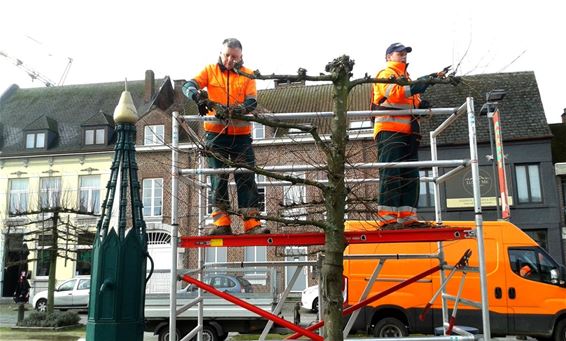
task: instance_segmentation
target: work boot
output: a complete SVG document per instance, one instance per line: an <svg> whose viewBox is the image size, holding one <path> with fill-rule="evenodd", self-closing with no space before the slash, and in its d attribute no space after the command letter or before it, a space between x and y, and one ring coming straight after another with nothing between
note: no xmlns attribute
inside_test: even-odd
<svg viewBox="0 0 566 341"><path fill-rule="evenodd" d="M257 226L245 231L245 234L270 234L270 230L266 227L264 227L260 225Z"/></svg>
<svg viewBox="0 0 566 341"><path fill-rule="evenodd" d="M233 234L230 226L215 226L210 228L204 233L209 236L220 235L231 235Z"/></svg>

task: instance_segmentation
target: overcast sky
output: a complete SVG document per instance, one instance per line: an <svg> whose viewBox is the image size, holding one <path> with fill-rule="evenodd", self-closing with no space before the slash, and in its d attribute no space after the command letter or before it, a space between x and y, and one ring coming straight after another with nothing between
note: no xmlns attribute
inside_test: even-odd
<svg viewBox="0 0 566 341"><path fill-rule="evenodd" d="M414 47L409 57L409 71L414 78L460 63L457 75L534 70L548 123L558 123L566 105L563 82L566 78L566 68L563 61L566 55L565 29L560 1L432 1L336 1L332 0L238 1L176 1L170 0L142 1L43 1L18 0L0 2L0 51L22 61L25 65L57 83L62 77L70 56L73 60L64 85L144 79L145 70L152 69L157 78L190 79L206 64L216 61L222 40L227 37L237 37L243 42L245 65L264 74L294 74L299 67L306 68L311 75L318 75L328 62L345 53L355 60L354 77L362 77L366 72L372 76L383 67L385 48L394 41ZM0 94L14 82L22 88L44 86L39 80L32 82L28 74L0 55ZM268 83L260 83L259 89L269 87Z"/></svg>

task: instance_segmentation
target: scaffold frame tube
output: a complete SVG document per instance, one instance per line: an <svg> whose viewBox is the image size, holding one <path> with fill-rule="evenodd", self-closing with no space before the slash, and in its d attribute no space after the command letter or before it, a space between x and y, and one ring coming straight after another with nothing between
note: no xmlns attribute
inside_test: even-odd
<svg viewBox="0 0 566 341"><path fill-rule="evenodd" d="M347 114L348 117L366 118L385 115L390 116L406 115L421 116L442 115L453 114L459 111L462 108L432 108L428 109L414 109L392 110L362 111L348 111ZM261 113L257 116L269 119L274 119L279 121L303 119L307 119L333 117L335 112L298 112L296 113ZM216 120L215 116L185 115L181 117L187 121L205 121ZM250 118L255 116L251 114L247 114Z"/></svg>
<svg viewBox="0 0 566 341"><path fill-rule="evenodd" d="M435 192L439 184L448 178L448 174L452 172L450 176L471 165L474 196L474 204L476 211L476 226L479 230L477 235L480 258L479 268L481 285L482 315L483 329L488 331L483 335L486 340L491 340L489 328L489 312L485 274L485 265L483 245L482 221L480 201L479 184L479 178L477 154L477 146L473 102L473 98L468 97L465 104L457 108L449 108L390 111L370 111L348 112L348 117L368 117L384 115L400 115L431 116L435 114L451 115L434 131L433 138L465 111L468 115L468 120L470 152L470 160L419 161L415 163L369 163L356 165L358 169L381 168L389 167L393 168L412 167L426 168L433 167L433 176L430 181L435 182ZM290 119L332 117L335 113L329 112L321 113L295 113L271 114L273 119ZM206 168L203 167L203 159L202 156L199 160L199 170L177 170L179 176L198 175L199 182L203 183ZM197 234L201 235L206 214L201 192L203 187L199 186L199 221L201 225ZM453 335L433 338L439 340L470 340L475 339L473 335L458 336ZM202 330L202 301L199 305L199 313L198 326L190 334L194 336L197 331ZM200 268L204 270L203 247L198 246L198 256ZM191 121L203 121L211 118L196 116L182 116L182 118ZM438 167L453 167L458 167L439 177L438 175ZM212 175L233 172L245 172L249 170L238 168L231 168ZM309 166L305 171L321 171L326 170L326 166ZM439 253L440 268L446 270L443 264L442 248ZM276 166L282 168L288 167L288 172L299 171L295 166ZM180 242L171 246L176 255L178 246L185 247ZM178 182L172 192L173 198L178 196ZM171 297L171 304L175 306L176 298L176 292ZM411 338L412 341L421 339L429 341L431 337ZM270 114L259 114L268 120ZM178 148L173 148L172 154L179 153ZM434 142L434 147L436 150L436 139L431 138ZM199 340L203 337L199 331ZM441 278L444 271L440 270ZM173 137L178 141L178 135ZM272 246L268 241L266 246ZM198 272L200 278L203 272ZM383 242L392 242L391 239ZM319 312L325 307L321 306ZM434 177L435 167L437 172ZM439 198L438 193L434 198ZM175 318L171 315L170 320ZM271 170L273 172L282 170ZM447 318L442 319L446 322ZM381 341L389 339L380 339Z"/></svg>
<svg viewBox="0 0 566 341"><path fill-rule="evenodd" d="M477 144L476 119L474 109L474 102L472 97L468 97L466 101L467 106L468 124L469 136L470 156L472 175L475 220L477 233L478 254L478 258L480 273L480 286L482 311L482 321L484 336L485 340L491 340L488 298L486 265L483 232L483 219L481 205L481 195L479 177L479 166Z"/></svg>
<svg viewBox="0 0 566 341"><path fill-rule="evenodd" d="M177 284L176 272L177 266L177 248L172 246L178 244L179 240L178 235L178 198L177 194L178 184L178 153L176 151L178 146L179 136L179 125L177 119L179 115L178 111L173 111L172 128L172 145L171 168L171 191L173 194L171 200L171 262L170 285L170 298L176 298ZM176 331L176 319L170 319L169 328L169 335L175 335ZM170 304L170 316L177 316L176 304ZM171 301L176 303L176 299Z"/></svg>
<svg viewBox="0 0 566 341"><path fill-rule="evenodd" d="M448 160L426 161L394 162L358 163L345 165L346 169L362 169L385 168L429 168L434 166L439 167L452 167L465 166L469 164L469 160L459 159L461 160ZM181 169L179 172L182 176L204 174L204 175L215 174L238 173L253 173L253 170L244 168L203 168L201 169ZM326 170L326 166L322 165L316 165L302 164L304 165L280 166L269 166L261 167L262 170L269 172L281 172L320 171Z"/></svg>

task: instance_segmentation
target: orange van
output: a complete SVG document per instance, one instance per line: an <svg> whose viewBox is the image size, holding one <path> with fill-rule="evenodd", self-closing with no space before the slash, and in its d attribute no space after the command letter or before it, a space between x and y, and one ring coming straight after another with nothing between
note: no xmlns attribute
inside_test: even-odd
<svg viewBox="0 0 566 341"><path fill-rule="evenodd" d="M564 267L560 265L543 249L519 228L506 221L484 222L483 229L491 332L492 336L517 335L531 336L541 339L551 338L555 341L566 341L566 279ZM441 294L433 303L431 309L422 320L419 316L440 286L440 272L429 276L370 304L361 311L351 330L364 331L378 337L406 336L413 333L433 334L436 327L442 326ZM417 259L387 259L378 275L369 297L439 264L437 258L421 258ZM352 244L346 248L345 255L363 254L367 255L434 254L438 253L438 242L408 242L406 243ZM377 264L377 260L364 260L344 259L344 275L347 279L347 304L352 305L358 302ZM455 241L443 242L445 258L448 265L455 265L467 249L472 249L469 266L478 267L478 255L476 238ZM455 325L477 328L482 333L481 311L460 301L457 307ZM467 271L461 298L481 303L479 271ZM458 270L446 286L447 295L456 296L463 273ZM371 230L371 223L363 221L346 221L346 231ZM475 228L473 221L455 222L444 222L446 226ZM449 314L452 314L453 300L448 300Z"/></svg>

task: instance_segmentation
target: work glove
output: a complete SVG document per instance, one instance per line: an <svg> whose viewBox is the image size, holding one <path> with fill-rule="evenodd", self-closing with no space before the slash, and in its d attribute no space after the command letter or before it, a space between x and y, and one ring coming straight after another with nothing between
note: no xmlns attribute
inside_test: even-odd
<svg viewBox="0 0 566 341"><path fill-rule="evenodd" d="M430 84L423 82L418 82L420 83L411 84L410 87L410 91L412 95L423 93L424 93ZM430 76L425 76L417 79L417 81L423 81L431 79L428 77Z"/></svg>
<svg viewBox="0 0 566 341"><path fill-rule="evenodd" d="M212 108L211 104L208 98L208 93L204 90L197 90L197 91L193 93L192 99L196 102L198 109L200 115L203 116L207 114Z"/></svg>
<svg viewBox="0 0 566 341"><path fill-rule="evenodd" d="M419 103L418 109L427 109L432 108L432 104L429 101L425 100L421 100L420 105Z"/></svg>
<svg viewBox="0 0 566 341"><path fill-rule="evenodd" d="M232 106L228 108L229 115L230 114L243 115L247 113L246 107L243 105L235 105L237 106Z"/></svg>
<svg viewBox="0 0 566 341"><path fill-rule="evenodd" d="M229 108L223 105L219 105L217 104L215 108L215 116L216 118L225 120L231 117L230 116Z"/></svg>
<svg viewBox="0 0 566 341"><path fill-rule="evenodd" d="M197 107L198 109L199 115L203 116L207 115L208 112L212 110L212 107L210 101L206 100L204 100L197 103Z"/></svg>

